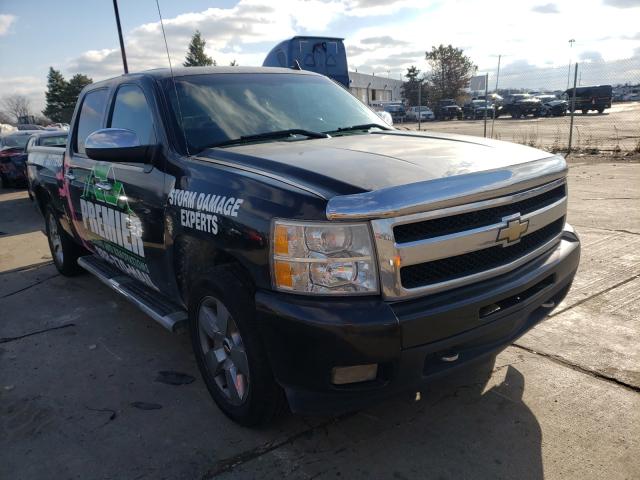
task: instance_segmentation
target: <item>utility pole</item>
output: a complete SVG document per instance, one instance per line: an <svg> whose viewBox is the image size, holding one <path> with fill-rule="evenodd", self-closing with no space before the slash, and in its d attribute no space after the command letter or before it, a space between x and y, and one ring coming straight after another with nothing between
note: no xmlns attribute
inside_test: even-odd
<svg viewBox="0 0 640 480"><path fill-rule="evenodd" d="M487 72L486 74L485 79L485 91L484 112L484 138L486 138L487 134L487 117L488 111L487 113L488 99L488 81L489 77Z"/></svg>
<svg viewBox="0 0 640 480"><path fill-rule="evenodd" d="M499 55L498 60L495 89L495 94L498 95L498 85L500 70L501 59L501 55ZM494 103L494 114L492 119L491 134L491 138L493 138L494 128L496 115L497 113L497 108L495 102Z"/></svg>
<svg viewBox="0 0 640 480"><path fill-rule="evenodd" d="M117 2L117 0L113 0L114 11L117 27L122 58L124 71L125 74L128 74L128 68L125 49L120 21L119 12Z"/></svg>
<svg viewBox="0 0 640 480"><path fill-rule="evenodd" d="M578 65L577 61L575 65L574 76L574 83L572 95L571 99L570 110L571 117L570 118L570 127L568 144L567 157L571 154L572 147L573 127L575 111L575 104L576 92L578 73Z"/></svg>
<svg viewBox="0 0 640 480"><path fill-rule="evenodd" d="M418 82L418 130L421 130L421 113L422 109L421 100L422 82L420 79Z"/></svg>

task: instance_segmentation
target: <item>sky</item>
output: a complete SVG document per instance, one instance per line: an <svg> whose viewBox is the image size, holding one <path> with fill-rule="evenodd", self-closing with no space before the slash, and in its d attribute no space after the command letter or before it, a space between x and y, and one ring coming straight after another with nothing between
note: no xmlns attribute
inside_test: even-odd
<svg viewBox="0 0 640 480"><path fill-rule="evenodd" d="M198 28L207 42L206 52L222 65L235 60L243 66L261 65L268 51L278 42L294 35L337 36L345 39L350 70L399 78L411 64L424 71L429 70L424 55L433 45L450 44L463 50L477 66L479 73L488 72L493 86L499 55L501 64L500 85L536 89L562 89L567 80L569 61L579 61L581 84L596 83L640 82L640 0L564 0L555 2L528 0L234 0L213 1L192 0L159 0L173 65L182 64L191 35ZM0 0L0 97L15 93L26 95L35 111L43 110L47 71L51 65L68 77L83 72L95 81L122 74L122 65L111 0L67 0L60 2L37 0ZM118 0L130 72L169 66L155 0Z"/></svg>

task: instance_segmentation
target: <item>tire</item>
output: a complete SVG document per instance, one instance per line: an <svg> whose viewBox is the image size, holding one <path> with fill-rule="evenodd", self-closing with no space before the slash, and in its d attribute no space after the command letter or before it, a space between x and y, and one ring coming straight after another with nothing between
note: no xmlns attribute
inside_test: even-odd
<svg viewBox="0 0 640 480"><path fill-rule="evenodd" d="M83 271L77 263L78 258L84 253L83 249L78 245L69 236L62 228L60 224L55 211L51 205L47 205L45 209L45 224L47 237L54 265L61 274L67 276L75 276Z"/></svg>
<svg viewBox="0 0 640 480"><path fill-rule="evenodd" d="M601 114L603 113L605 109L603 108L598 108L597 111L600 115Z"/></svg>
<svg viewBox="0 0 640 480"><path fill-rule="evenodd" d="M583 115L584 115L588 114L589 110L587 109L582 109L581 111Z"/></svg>
<svg viewBox="0 0 640 480"><path fill-rule="evenodd" d="M267 423L286 406L284 392L274 379L255 319L255 307L251 288L243 281L239 267L232 265L222 265L212 269L210 273L195 281L189 295L189 322L192 345L201 375L215 403L232 420L244 426L253 426Z"/></svg>
<svg viewBox="0 0 640 480"><path fill-rule="evenodd" d="M0 189L4 189L9 187L8 183L4 177L4 176L0 174Z"/></svg>

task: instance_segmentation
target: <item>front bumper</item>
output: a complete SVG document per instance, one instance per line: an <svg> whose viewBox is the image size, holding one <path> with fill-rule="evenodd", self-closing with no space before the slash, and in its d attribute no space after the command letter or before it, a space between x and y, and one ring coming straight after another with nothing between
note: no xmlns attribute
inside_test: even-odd
<svg viewBox="0 0 640 480"><path fill-rule="evenodd" d="M333 414L354 410L404 391L420 388L433 379L495 354L510 344L543 319L567 294L579 264L580 246L578 237L568 228L556 247L529 263L509 273L483 282L412 300L390 303L376 297L327 299L303 297L264 291L256 292L258 319L276 379L285 389L291 409L295 412L314 414ZM379 364L377 380L356 384L336 386L330 382L331 371L335 367L372 363Z"/></svg>

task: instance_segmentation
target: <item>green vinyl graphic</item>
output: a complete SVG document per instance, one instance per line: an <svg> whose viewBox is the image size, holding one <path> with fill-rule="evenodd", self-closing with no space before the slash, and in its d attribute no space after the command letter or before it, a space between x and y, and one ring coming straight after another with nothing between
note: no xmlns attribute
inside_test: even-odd
<svg viewBox="0 0 640 480"><path fill-rule="evenodd" d="M115 265L124 272L157 290L149 276L149 271L145 258L144 245L142 239L143 232L142 223L139 218L130 207L124 184L116 178L114 169L111 164L98 164L90 172L84 185L80 201L83 222L86 230L97 236L88 240L100 257Z"/></svg>

